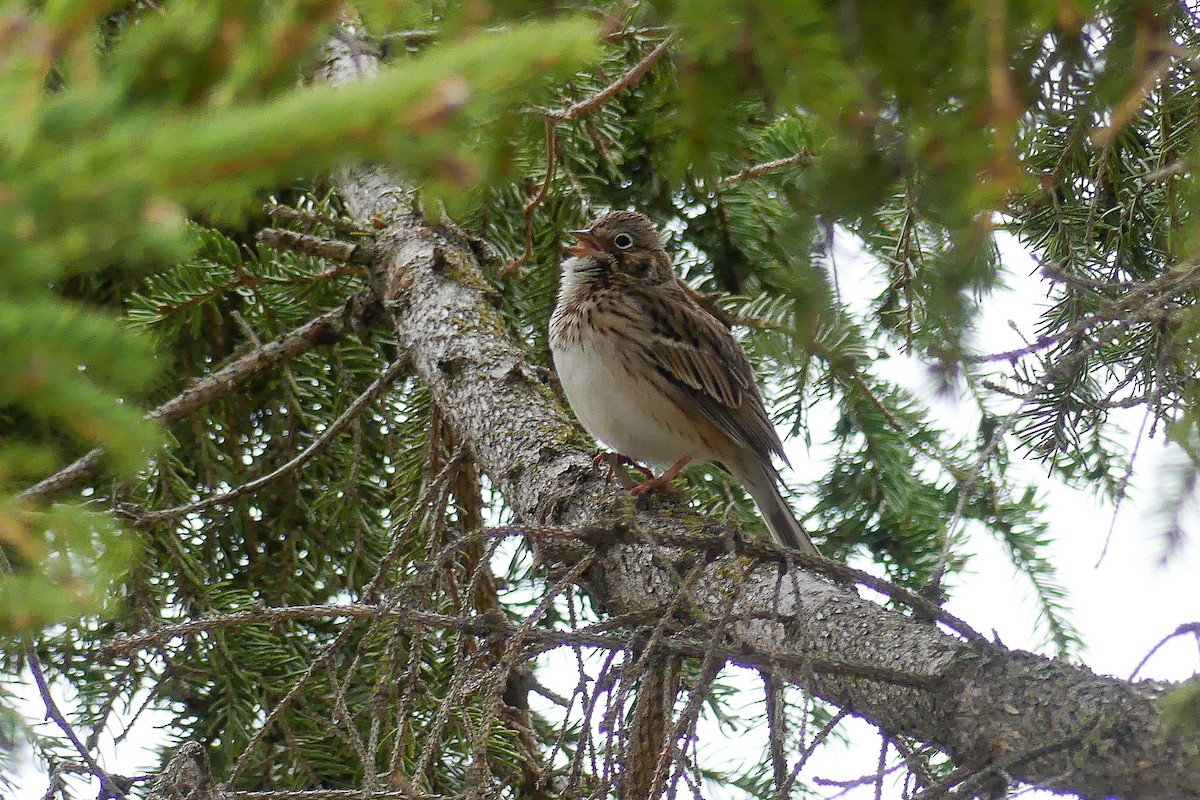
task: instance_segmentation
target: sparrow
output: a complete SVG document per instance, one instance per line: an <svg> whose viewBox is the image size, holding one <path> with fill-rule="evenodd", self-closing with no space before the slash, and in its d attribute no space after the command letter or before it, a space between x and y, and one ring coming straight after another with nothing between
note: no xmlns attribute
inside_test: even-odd
<svg viewBox="0 0 1200 800"><path fill-rule="evenodd" d="M599 217L582 230L568 231L578 241L562 264L558 300L549 324L549 341L555 367L567 399L579 421L594 438L623 457L662 470L632 489L638 495L664 488L687 464L713 462L727 470L752 495L774 539L811 557L820 554L780 493L781 477L771 460L774 454L788 465L781 441L767 413L747 354L728 329L694 299L674 272L672 261L651 221L639 212L615 211Z"/></svg>

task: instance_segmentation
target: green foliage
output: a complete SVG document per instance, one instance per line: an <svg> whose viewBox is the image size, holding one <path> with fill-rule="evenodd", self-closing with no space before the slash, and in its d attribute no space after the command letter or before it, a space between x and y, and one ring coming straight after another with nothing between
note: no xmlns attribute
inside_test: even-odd
<svg viewBox="0 0 1200 800"><path fill-rule="evenodd" d="M366 286L364 269L258 246L253 209L270 194L305 212L291 227L314 236L346 235L336 199L321 195L321 176L345 161L380 161L500 254L485 266L507 329L543 368L564 232L606 208L639 207L658 223L685 279L727 314L758 367L780 430L833 451L820 479L787 488L828 556L865 562L915 590L946 574L949 589L968 561L964 531L995 537L1030 586L1047 646L1070 656L1080 647L1051 560L1040 495L1008 474L1015 453L1042 459L1057 476L1120 497L1127 464L1107 423L1111 408L1143 403L1188 456L1165 506L1172 533L1197 480L1196 333L1194 138L1200 109L1190 59L1200 39L1184 8L1164 2L708 2L586 3L359 3L363 19L391 54L379 75L335 89L311 81L343 3L172 0L121 5L65 0L7 10L0 75L0 253L0 554L0 634L43 632L37 648L53 676L75 691L78 722L100 732L121 704L147 702L172 714L163 745L198 740L237 789L358 788L377 774L404 777L419 792L455 796L477 789L471 765L484 760L514 793L531 761L526 735L554 767L613 757L618 750L584 722L558 729L548 713L480 725L492 711L481 695L494 655L457 629L323 618L259 621L177 636L132 655L110 650L115 635L250 609L405 597L423 615L525 617L544 597L547 581L521 548L458 547L454 539L511 514L468 457L438 479L457 446L423 384L406 373L312 459L262 490L151 522L138 515L188 505L274 473L321 436L397 356L385 331L338 339L271 368L178 421L156 427L142 415L255 348L342 304ZM1054 303L1026 351L988 359L977 354L972 328L1003 276L992 230L1007 227L1035 253L1051 282ZM979 403L980 435L962 437L942 428L913 389L888 379L887 359L904 361ZM727 474L712 466L686 474L691 507L760 526L753 505ZM96 446L105 452L104 472L52 500L20 500L17 493ZM568 107L608 86L674 31L679 41L642 77L590 112L550 125L539 109ZM737 769L711 768L705 752L695 771L738 796L773 797L769 752ZM885 287L874 297L840 287L832 263L835 236L855 239ZM761 718L722 676L707 689L704 720L736 732ZM551 602L543 629L564 631L602 617L586 596ZM790 731L820 729L832 707L794 698L784 705ZM918 757L933 776L950 775L951 759L928 747ZM38 746L51 762L73 758L53 741ZM276 723L259 737L264 718L287 697ZM554 673L552 660L531 661L534 674Z"/></svg>
<svg viewBox="0 0 1200 800"><path fill-rule="evenodd" d="M1200 678L1193 678L1161 698L1160 703L1166 725L1178 734L1194 736L1200 729Z"/></svg>
<svg viewBox="0 0 1200 800"><path fill-rule="evenodd" d="M347 157L390 161L444 194L473 184L497 168L496 148L468 135L515 104L548 75L583 64L594 52L589 23L565 19L441 46L345 90L295 87L297 69L310 69L340 5L332 2L271 4L173 2L160 9L135 5L105 21L106 39L93 43L101 5L66 1L37 12L14 10L8 54L0 66L0 98L9 111L0 139L0 244L8 259L0 284L0 420L7 429L0 455L2 498L55 462L98 445L122 475L132 475L159 441L159 430L141 420L140 402L157 368L148 341L96 305L118 306L142 272L180 264L148 285L165 295L154 314L169 315L171 302L184 302L195 338L222 322L214 305L231 286L236 253L225 253L214 276L198 274L188 256L196 241L185 222L187 213L230 219L253 204L263 189L302 174L314 174ZM61 514L53 520L4 500L5 539L20 551L13 574L0 577L6 594L38 587L37 596L55 593L46 585L44 532L52 521L69 526L55 535L80 543L101 537L78 515ZM66 617L90 592L61 592L42 606ZM9 630L48 619L15 615L0 623ZM263 291L258 302L278 299L278 293ZM148 313L135 301L133 315Z"/></svg>
<svg viewBox="0 0 1200 800"><path fill-rule="evenodd" d="M1017 432L1024 445L1048 460L1064 478L1099 485L1114 497L1119 491L1122 464L1102 433L1111 408L1146 403L1156 418L1192 417L1196 350L1190 324L1196 289L1189 264L1195 258L1194 225L1188 223L1195 182L1189 171L1199 104L1194 76L1186 62L1167 57L1154 62L1157 36L1189 51L1200 43L1196 25L1182 6L1166 6L1143 18L1132 4L1104 3L1104 24L1083 25L1026 48L1033 74L1047 76L1031 97L1030 112L1037 124L1024 125L1018 143L1032 180L1012 201L1008 226L1030 245L1055 282L1052 309L1042 319L1039 354L1020 363L1012 391L1025 399ZM1149 82L1148 70L1159 70L1160 79Z"/></svg>

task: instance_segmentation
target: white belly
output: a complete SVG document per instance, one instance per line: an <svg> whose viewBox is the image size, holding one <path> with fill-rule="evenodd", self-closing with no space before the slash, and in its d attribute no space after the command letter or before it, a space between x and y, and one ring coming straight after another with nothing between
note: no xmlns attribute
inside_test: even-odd
<svg viewBox="0 0 1200 800"><path fill-rule="evenodd" d="M706 447L694 434L688 435L677 407L648 381L635 381L620 365L620 358L608 338L584 333L579 338L573 337L552 349L557 374L572 409L587 431L609 449L663 470L685 456L701 461L710 459Z"/></svg>

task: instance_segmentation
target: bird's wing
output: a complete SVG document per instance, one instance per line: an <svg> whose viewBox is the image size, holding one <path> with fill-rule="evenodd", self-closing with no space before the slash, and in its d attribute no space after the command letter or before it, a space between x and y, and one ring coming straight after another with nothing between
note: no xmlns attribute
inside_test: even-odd
<svg viewBox="0 0 1200 800"><path fill-rule="evenodd" d="M787 462L780 439L766 411L755 381L753 369L746 353L727 328L678 288L669 287L669 302L654 302L647 298L638 303L644 313L648 332L643 347L645 357L670 382L684 393L685 401L694 402L705 417L736 442L767 458L772 452Z"/></svg>

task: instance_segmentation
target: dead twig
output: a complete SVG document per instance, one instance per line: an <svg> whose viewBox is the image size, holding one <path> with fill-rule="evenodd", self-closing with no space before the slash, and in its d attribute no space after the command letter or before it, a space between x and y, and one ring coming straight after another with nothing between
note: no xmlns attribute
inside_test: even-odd
<svg viewBox="0 0 1200 800"><path fill-rule="evenodd" d="M281 228L266 228L259 232L255 238L262 244L276 250L288 251L319 258L354 264L370 265L378 262L386 254L386 249L371 239L354 242L302 233Z"/></svg>

